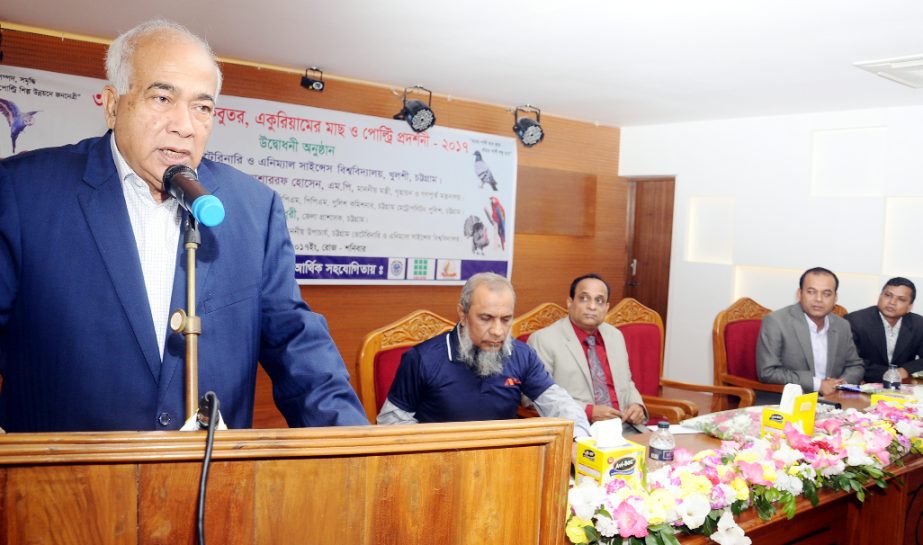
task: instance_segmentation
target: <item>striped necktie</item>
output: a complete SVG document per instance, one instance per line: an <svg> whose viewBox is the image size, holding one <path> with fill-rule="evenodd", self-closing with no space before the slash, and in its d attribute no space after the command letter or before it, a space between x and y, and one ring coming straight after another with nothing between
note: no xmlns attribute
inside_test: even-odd
<svg viewBox="0 0 923 545"><path fill-rule="evenodd" d="M596 352L596 341L595 334L587 337L586 342L588 346L587 354L592 382L594 397L594 403L598 405L612 406L611 399L609 394L606 375L598 356Z"/></svg>

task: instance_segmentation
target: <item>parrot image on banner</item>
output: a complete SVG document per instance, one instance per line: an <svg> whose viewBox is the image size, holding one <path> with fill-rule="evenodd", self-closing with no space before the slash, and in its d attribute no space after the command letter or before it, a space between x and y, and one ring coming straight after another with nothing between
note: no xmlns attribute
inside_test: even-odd
<svg viewBox="0 0 923 545"><path fill-rule="evenodd" d="M490 240L490 236L483 222L475 215L471 215L466 220L464 226L464 236L472 238L472 253L477 254L483 254L485 247L489 245Z"/></svg>
<svg viewBox="0 0 923 545"><path fill-rule="evenodd" d="M475 159L474 168L475 168L475 172L481 181L481 188L483 188L485 184L489 184L495 192L499 189L496 181L485 161L483 159L479 151L474 152Z"/></svg>
<svg viewBox="0 0 923 545"><path fill-rule="evenodd" d="M505 211L501 203L497 198L492 196L490 199L490 209L485 208L484 210L489 222L495 227L500 240L501 248L505 250Z"/></svg>
<svg viewBox="0 0 923 545"><path fill-rule="evenodd" d="M11 100L0 99L0 112L6 119L10 127L10 135L12 143L12 153L15 155L16 141L20 133L27 127L33 124L33 116L39 111L34 111L22 113L19 109Z"/></svg>

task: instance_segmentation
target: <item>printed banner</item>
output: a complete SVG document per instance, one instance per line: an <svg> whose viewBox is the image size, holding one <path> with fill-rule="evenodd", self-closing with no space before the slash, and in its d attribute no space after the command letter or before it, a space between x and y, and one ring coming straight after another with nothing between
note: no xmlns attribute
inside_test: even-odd
<svg viewBox="0 0 923 545"><path fill-rule="evenodd" d="M296 255L294 273L299 283L351 284L458 284L477 272L492 271L510 278L512 265L517 163L515 139L435 126L422 133L413 132L407 122L241 97L221 96L215 114L215 125L205 157L232 165L277 191L284 201L288 225ZM104 81L31 69L0 67L0 108L10 125L10 139L0 138L0 157L36 148L71 143L106 131L100 96ZM395 111L400 110L400 100L395 97Z"/></svg>

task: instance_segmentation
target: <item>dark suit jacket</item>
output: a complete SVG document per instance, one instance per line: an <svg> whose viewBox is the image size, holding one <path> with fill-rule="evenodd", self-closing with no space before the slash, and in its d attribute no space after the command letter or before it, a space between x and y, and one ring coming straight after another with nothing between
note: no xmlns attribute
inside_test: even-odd
<svg viewBox="0 0 923 545"><path fill-rule="evenodd" d="M177 429L184 421L184 337L169 331L161 362L134 236L107 135L72 145L18 155L0 162L0 372L4 376L0 398L0 426L9 431ZM202 317L198 373L200 392L215 390L228 427L249 427L252 422L256 366L259 360L272 378L275 402L291 426L362 424L367 422L323 317L312 312L303 301L293 275L294 254L279 196L252 178L224 164L203 160L198 169L201 184L223 201L228 216L217 228L202 228L202 243L197 254L197 314ZM186 308L186 260L180 235L171 309Z"/></svg>
<svg viewBox="0 0 923 545"><path fill-rule="evenodd" d="M781 384L791 383L800 384L804 392L814 392L813 380L815 369L810 334L803 310L797 303L773 312L765 316L761 324L757 346L756 359L758 377L762 382ZM864 363L857 353L853 342L849 324L842 318L831 313L829 317L829 329L827 335L827 377L844 379L846 383L857 384L863 379Z"/></svg>
<svg viewBox="0 0 923 545"><path fill-rule="evenodd" d="M881 382L883 373L888 367L887 347L884 327L877 307L873 306L850 313L845 317L851 325L854 341L860 357L866 362L865 379L868 382ZM909 313L903 317L893 356L894 364L912 374L923 369L923 342L923 316Z"/></svg>

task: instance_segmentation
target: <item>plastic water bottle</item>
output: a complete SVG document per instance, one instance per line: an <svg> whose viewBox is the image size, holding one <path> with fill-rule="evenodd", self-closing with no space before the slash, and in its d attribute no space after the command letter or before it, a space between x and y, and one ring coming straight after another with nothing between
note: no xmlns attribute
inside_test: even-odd
<svg viewBox="0 0 923 545"><path fill-rule="evenodd" d="M889 364L888 368L883 375L882 379L883 387L886 389L893 389L900 390L902 380L899 372L894 364Z"/></svg>
<svg viewBox="0 0 923 545"><path fill-rule="evenodd" d="M647 464L647 471L651 472L661 468L665 465L671 465L674 457L675 441L673 434L670 431L670 424L664 421L658 422L658 428L653 434L649 442L649 448Z"/></svg>

